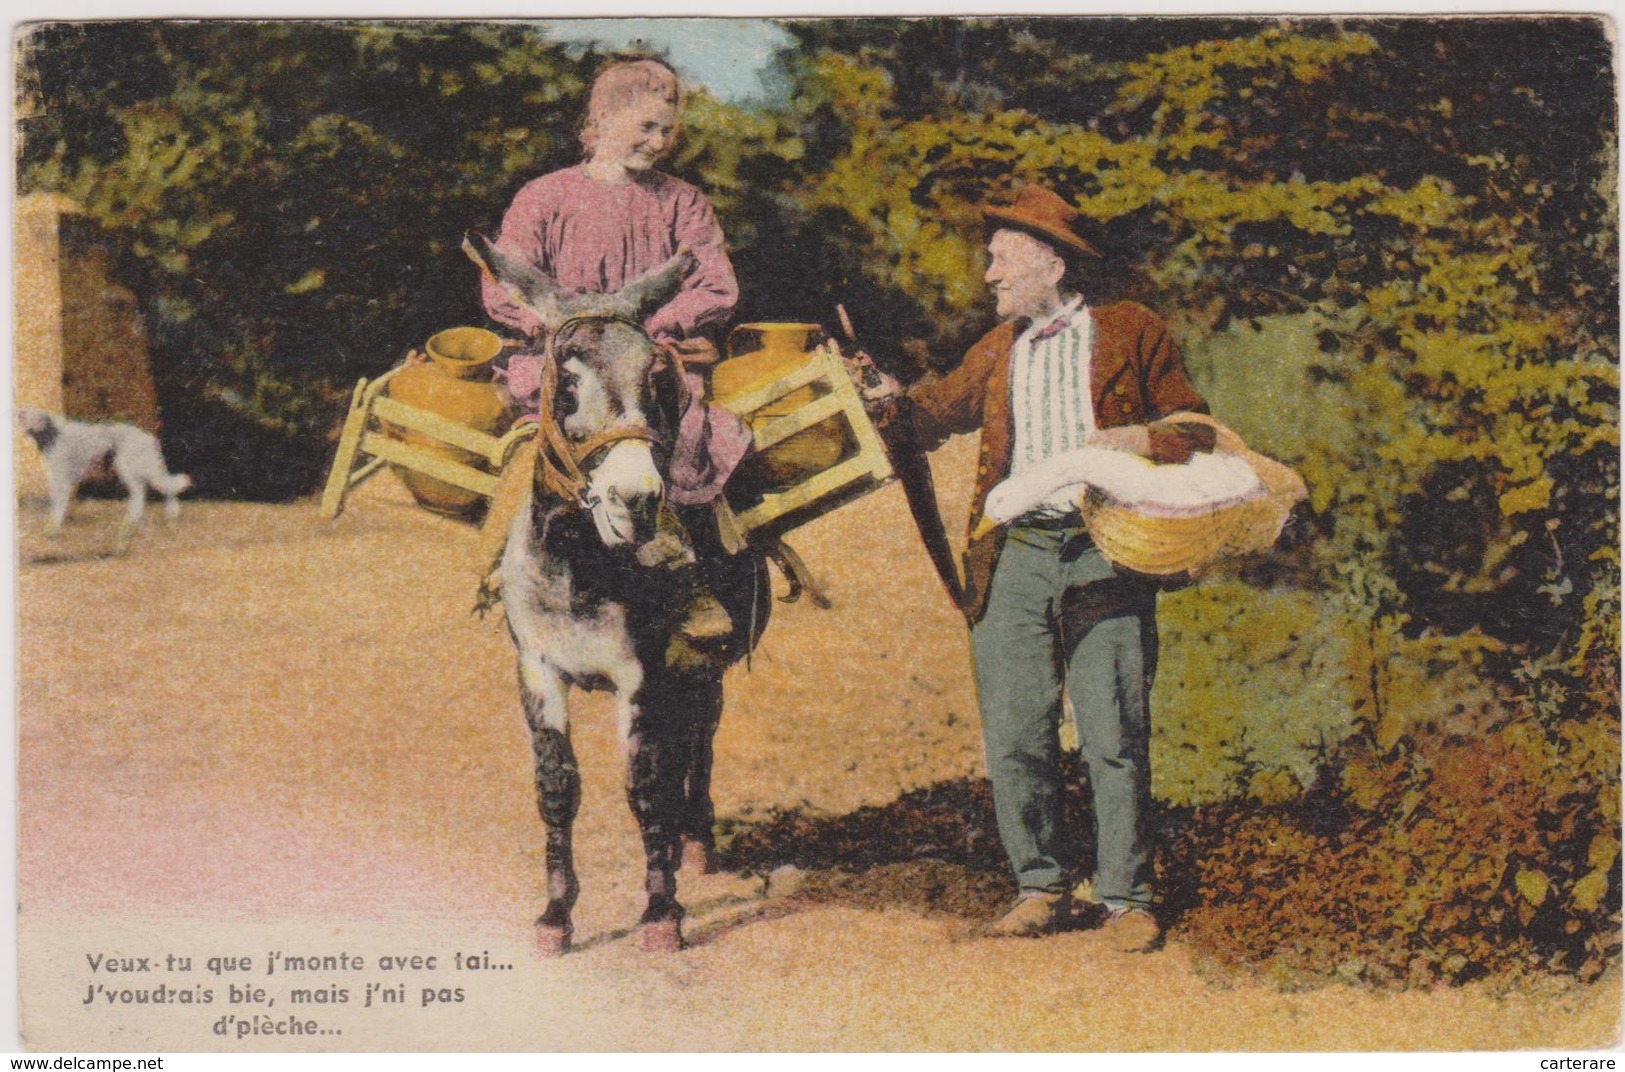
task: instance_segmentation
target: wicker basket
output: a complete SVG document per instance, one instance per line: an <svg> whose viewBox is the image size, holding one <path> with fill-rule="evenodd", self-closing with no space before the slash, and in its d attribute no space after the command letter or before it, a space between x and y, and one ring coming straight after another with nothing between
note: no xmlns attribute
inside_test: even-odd
<svg viewBox="0 0 1625 1072"><path fill-rule="evenodd" d="M1201 423L1216 429L1216 450L1243 457L1258 474L1266 492L1260 497L1217 507L1204 514L1176 517L1156 516L1117 504L1093 489L1085 494L1080 502L1085 526L1105 557L1120 568L1154 576L1196 573L1222 559L1248 553L1266 551L1274 545L1293 506L1307 495L1302 479L1287 466L1249 450L1235 432L1204 414L1177 413L1158 423Z"/></svg>

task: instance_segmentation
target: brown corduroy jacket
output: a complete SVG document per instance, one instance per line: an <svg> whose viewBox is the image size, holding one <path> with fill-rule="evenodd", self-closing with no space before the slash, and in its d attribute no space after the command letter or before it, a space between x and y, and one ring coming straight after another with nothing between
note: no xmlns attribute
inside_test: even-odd
<svg viewBox="0 0 1625 1072"><path fill-rule="evenodd" d="M1143 305L1123 302L1090 309L1092 324L1090 379L1095 421L1099 429L1144 424L1179 411L1207 412L1207 406L1190 383L1177 349L1160 319ZM1013 434L1009 359L1019 325L1007 321L986 334L971 347L960 365L940 378L916 385L907 396L916 438L923 449L934 449L950 436L981 429L978 467L969 525L974 528L990 490L1010 474ZM985 611L987 588L1005 536L1003 525L967 547L964 560L966 617L973 625ZM1197 450L1212 450L1213 430L1204 425L1163 425L1151 430L1152 459L1159 463L1185 462Z"/></svg>

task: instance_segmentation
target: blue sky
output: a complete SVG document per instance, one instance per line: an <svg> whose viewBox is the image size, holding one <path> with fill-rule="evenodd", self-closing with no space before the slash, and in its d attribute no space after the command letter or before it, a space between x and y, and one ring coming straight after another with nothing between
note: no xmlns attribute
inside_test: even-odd
<svg viewBox="0 0 1625 1072"><path fill-rule="evenodd" d="M555 39L563 41L596 41L609 48L620 48L640 41L666 51L686 83L705 86L723 100L738 101L764 93L759 77L775 50L792 39L775 22L759 19L733 18L622 18L547 20L541 22Z"/></svg>

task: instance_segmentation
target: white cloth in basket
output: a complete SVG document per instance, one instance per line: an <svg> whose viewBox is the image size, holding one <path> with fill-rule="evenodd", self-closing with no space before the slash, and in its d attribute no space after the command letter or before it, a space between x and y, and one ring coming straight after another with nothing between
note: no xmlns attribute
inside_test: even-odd
<svg viewBox="0 0 1625 1072"><path fill-rule="evenodd" d="M996 485L990 492L983 511L988 519L1001 525L1041 507L1073 507L1089 488L1097 489L1116 504L1149 516L1174 518L1198 516L1263 497L1269 492L1252 465L1244 458L1230 453L1197 453L1187 463L1158 465L1133 453L1098 447L1085 447L1038 462Z"/></svg>

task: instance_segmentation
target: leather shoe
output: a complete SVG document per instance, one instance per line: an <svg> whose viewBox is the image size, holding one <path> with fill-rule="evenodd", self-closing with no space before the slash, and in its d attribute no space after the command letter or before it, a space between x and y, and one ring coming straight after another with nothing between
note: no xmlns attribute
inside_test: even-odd
<svg viewBox="0 0 1625 1072"><path fill-rule="evenodd" d="M1029 891L1022 894L1012 908L1002 917L987 926L986 933L993 937L1035 937L1050 933L1059 928L1069 908L1069 900L1066 894L1037 891Z"/></svg>
<svg viewBox="0 0 1625 1072"><path fill-rule="evenodd" d="M1100 932L1115 950L1122 952L1148 952L1161 938L1161 929L1153 913L1147 908L1135 905L1110 908L1100 924Z"/></svg>

